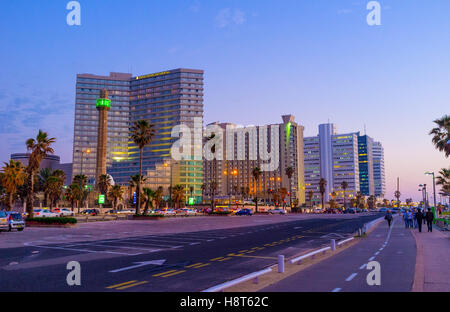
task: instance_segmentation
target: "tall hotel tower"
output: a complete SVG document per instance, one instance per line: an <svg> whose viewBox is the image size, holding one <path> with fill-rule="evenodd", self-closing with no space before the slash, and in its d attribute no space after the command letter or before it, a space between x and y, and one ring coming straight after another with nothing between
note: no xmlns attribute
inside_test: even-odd
<svg viewBox="0 0 450 312"><path fill-rule="evenodd" d="M194 130L194 117L203 120L203 71L191 69L176 69L152 74L133 77L130 73L112 73L108 76L100 76L88 74L81 74L77 76L73 166L74 176L80 172L81 164L81 158L83 154L83 173L92 179L96 174L96 166L98 117L95 113L96 103L102 89L108 90L111 103L111 109L108 113L108 128L106 159L107 172L112 175L116 183L127 186L131 175L138 174L139 158L139 149L130 141L129 128L133 122L140 119L145 119L155 126L155 135L150 145L145 147L143 155L143 170L148 179L149 183L155 183L149 187L162 186L167 189L169 185L181 184L185 187L186 196L190 195L190 188L194 187L193 194L197 201L201 200L201 186L203 182L203 170L202 161L195 159L177 162L171 161L171 145L179 138L171 138L172 127L183 124ZM87 149L91 149L91 154L82 153Z"/></svg>

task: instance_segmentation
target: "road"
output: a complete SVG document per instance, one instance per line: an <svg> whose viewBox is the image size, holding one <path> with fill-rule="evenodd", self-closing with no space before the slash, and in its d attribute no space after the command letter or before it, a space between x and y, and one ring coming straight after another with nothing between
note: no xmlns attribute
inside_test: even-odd
<svg viewBox="0 0 450 312"><path fill-rule="evenodd" d="M262 290L264 292L407 292L411 291L414 280L416 257L416 246L414 238L409 230L404 229L404 224L400 217L396 217L391 230L384 221L365 239L356 245L336 255L310 267ZM370 271L366 267L370 261L376 261L380 263L381 285L369 286L366 279Z"/></svg>
<svg viewBox="0 0 450 312"><path fill-rule="evenodd" d="M142 228L135 236L131 230L126 237L105 239L101 236L80 241L46 243L37 237L23 247L0 248L0 291L146 291L157 292L190 291L196 292L255 271L274 263L278 254L283 254L287 257L328 243L331 238L341 239L349 236L365 223L379 217L376 213L352 216L330 216L326 218L313 217L294 220L288 216L271 216L277 220L259 225L223 228L214 228L210 230L157 234L143 234ZM69 261L78 261L81 265L81 286L67 286L66 277L69 272L65 267ZM232 217L222 222L232 222L233 218L238 222L239 217ZM265 220L252 217L240 217L248 220ZM178 222L197 222L186 219Z"/></svg>

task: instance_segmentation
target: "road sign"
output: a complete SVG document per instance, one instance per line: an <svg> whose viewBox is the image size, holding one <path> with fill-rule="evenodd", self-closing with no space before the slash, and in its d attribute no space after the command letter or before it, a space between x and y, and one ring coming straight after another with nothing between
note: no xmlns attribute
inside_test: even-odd
<svg viewBox="0 0 450 312"><path fill-rule="evenodd" d="M105 195L99 195L98 202L100 204L105 204Z"/></svg>
<svg viewBox="0 0 450 312"><path fill-rule="evenodd" d="M194 205L195 203L195 199L192 197L190 197L188 202L190 206Z"/></svg>

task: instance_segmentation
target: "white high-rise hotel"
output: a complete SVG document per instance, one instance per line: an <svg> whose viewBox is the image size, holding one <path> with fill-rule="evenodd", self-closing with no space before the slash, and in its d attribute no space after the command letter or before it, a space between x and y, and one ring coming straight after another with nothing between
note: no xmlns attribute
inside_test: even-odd
<svg viewBox="0 0 450 312"><path fill-rule="evenodd" d="M318 136L304 138L305 166L305 174L306 198L311 190L313 193L313 202L320 203L320 195L319 182L322 177L327 181L325 192L325 202L329 201L333 192L337 193L335 199L341 203L343 200L344 193L341 182L346 181L348 186L345 192L346 198L350 198L360 191L365 195L375 195L379 196L384 193L384 158L381 143L375 142L373 145L366 142L373 142L369 136L360 136L359 132L343 134L337 134L336 128L334 124L321 124L319 127L319 132Z"/></svg>

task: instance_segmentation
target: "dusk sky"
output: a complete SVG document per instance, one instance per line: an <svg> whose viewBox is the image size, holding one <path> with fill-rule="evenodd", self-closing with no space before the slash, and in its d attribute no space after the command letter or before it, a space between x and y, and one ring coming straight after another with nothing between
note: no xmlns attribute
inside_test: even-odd
<svg viewBox="0 0 450 312"><path fill-rule="evenodd" d="M410 0L381 1L381 26L367 26L367 0L197 0L81 0L81 26L66 25L67 0L16 0L2 2L0 10L0 133L1 140L0 161L7 161L11 153L25 152L25 139L35 136L40 128L57 138L54 151L65 162L72 162L72 151L76 73L107 75L111 72L128 72L139 75L183 67L205 70L205 124L215 121L227 121L245 125L280 123L282 114L294 114L297 122L304 125L306 136L317 135L318 123L335 122L339 133L363 131L365 124L368 135L383 143L385 151L387 190L386 198L393 199L396 178L400 176L402 197L419 200L418 183L433 183L423 172L449 166L450 161L433 147L428 133L434 126L432 121L450 112L450 1Z"/></svg>

